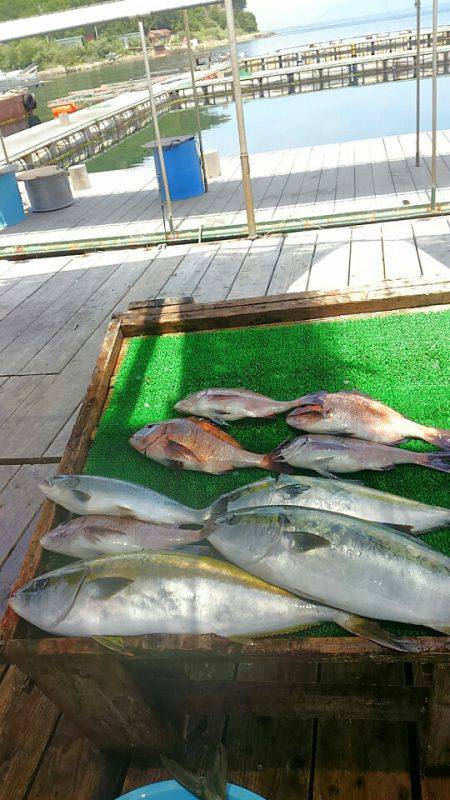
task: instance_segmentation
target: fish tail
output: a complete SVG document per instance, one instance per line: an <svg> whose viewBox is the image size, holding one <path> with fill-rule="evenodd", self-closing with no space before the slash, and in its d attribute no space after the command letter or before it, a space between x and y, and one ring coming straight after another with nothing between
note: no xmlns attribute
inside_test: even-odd
<svg viewBox="0 0 450 800"><path fill-rule="evenodd" d="M417 649L410 640L396 638L379 625L375 620L363 617L350 613L336 610L333 615L333 621L346 630L360 637L365 638L382 646L402 652L415 652Z"/></svg>
<svg viewBox="0 0 450 800"><path fill-rule="evenodd" d="M421 430L421 438L425 441L443 450L450 451L450 430L423 426Z"/></svg>
<svg viewBox="0 0 450 800"><path fill-rule="evenodd" d="M420 465L446 473L450 473L450 452L439 452L435 453L415 453L415 458L413 462Z"/></svg>
<svg viewBox="0 0 450 800"><path fill-rule="evenodd" d="M285 446L290 439L286 439L273 450L264 456L262 466L266 469L280 473L290 474L294 473L294 469L285 459L283 452Z"/></svg>

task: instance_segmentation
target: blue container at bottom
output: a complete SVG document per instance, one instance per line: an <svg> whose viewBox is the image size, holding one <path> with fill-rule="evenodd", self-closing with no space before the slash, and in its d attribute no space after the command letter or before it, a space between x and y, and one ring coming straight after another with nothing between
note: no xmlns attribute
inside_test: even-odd
<svg viewBox="0 0 450 800"><path fill-rule="evenodd" d="M193 795L174 780L169 780L148 785L134 790L122 796L117 800L196 800L195 796ZM264 800L263 798L244 788L236 786L232 784L228 784L227 791L227 800Z"/></svg>
<svg viewBox="0 0 450 800"><path fill-rule="evenodd" d="M181 200L200 195L205 192L200 158L198 150L196 137L192 135L162 139L162 146L171 200ZM162 179L159 155L155 142L150 143L154 148L154 155L156 172L160 194L163 201L165 201L165 192Z"/></svg>
<svg viewBox="0 0 450 800"><path fill-rule="evenodd" d="M25 217L22 200L15 175L16 167L13 165L6 165L0 168L0 228L15 224L23 220Z"/></svg>

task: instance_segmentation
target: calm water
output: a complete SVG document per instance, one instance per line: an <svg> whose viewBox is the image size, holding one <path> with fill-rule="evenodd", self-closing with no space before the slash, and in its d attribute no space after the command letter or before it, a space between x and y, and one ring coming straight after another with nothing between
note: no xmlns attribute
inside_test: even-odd
<svg viewBox="0 0 450 800"><path fill-rule="evenodd" d="M413 81L377 85L245 101L245 117L250 154L282 148L296 147L411 132L415 129L415 85ZM239 52L254 55L294 48L301 44L360 36L370 33L414 29L415 17L396 19L390 16L376 22L310 31L294 28L279 31L275 36L240 43ZM106 65L100 69L61 76L47 83L37 91L40 119L48 118L47 101L81 88L88 88L144 75L143 63L141 59L124 63ZM234 104L230 104L202 109L201 116L205 147L217 149L224 157L239 153ZM154 137L151 125L88 162L88 170L93 171L125 168L143 163L148 157L143 145ZM193 110L166 113L159 122L164 136L196 132ZM152 68L156 75L187 68L186 52L182 52L153 60ZM443 77L439 81L439 127L450 127L449 81ZM425 130L431 128L431 81L423 80L422 125ZM440 14L440 24L450 23L450 11ZM423 14L423 27L431 26L431 16ZM212 51L216 54L227 52L225 45Z"/></svg>

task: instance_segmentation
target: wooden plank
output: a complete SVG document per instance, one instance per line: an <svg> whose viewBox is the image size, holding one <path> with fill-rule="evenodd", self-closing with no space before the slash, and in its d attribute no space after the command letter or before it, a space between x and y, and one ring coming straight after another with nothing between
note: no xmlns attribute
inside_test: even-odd
<svg viewBox="0 0 450 800"><path fill-rule="evenodd" d="M394 185L398 200L398 206L407 203L416 205L419 201L419 197L402 149L398 138L393 136L383 138L384 144Z"/></svg>
<svg viewBox="0 0 450 800"><path fill-rule="evenodd" d="M54 471L54 467L50 465L35 464L37 465L23 465L11 478L1 494L0 521L0 527L2 534L0 541L0 567L9 555L42 502L42 495L38 488L38 483ZM1 570L0 572L0 585L1 581Z"/></svg>
<svg viewBox="0 0 450 800"><path fill-rule="evenodd" d="M78 406L51 443L43 455L49 458L62 458L76 420L80 410L80 406Z"/></svg>
<svg viewBox="0 0 450 800"><path fill-rule="evenodd" d="M119 794L127 762L126 758L122 756L105 754L100 751L84 736L79 731L75 724L62 716L44 753L39 769L27 796L27 800L61 800L63 792L65 800L108 800Z"/></svg>
<svg viewBox="0 0 450 800"><path fill-rule="evenodd" d="M316 757L314 772L314 790L312 796L315 800L340 796L353 800L360 798L372 800L401 798L407 800L412 797L409 770L408 733L406 724L392 721L387 725L380 721L362 722L353 718L349 720L336 713L334 719L318 721ZM403 673L402 665L376 666L369 663L359 665L334 663L321 666L321 684L328 680L350 682L360 687L370 684L375 691L378 687L382 692L386 683L401 682ZM348 706L348 716L352 715L354 707Z"/></svg>
<svg viewBox="0 0 450 800"><path fill-rule="evenodd" d="M450 767L450 665L448 661L433 665L430 699L428 704L426 721L422 731L422 758L424 769Z"/></svg>
<svg viewBox="0 0 450 800"><path fill-rule="evenodd" d="M244 260L227 296L230 299L235 298L256 296L265 293L269 284L276 265L277 260L283 244L283 237L269 237L255 240L252 244L249 251Z"/></svg>
<svg viewBox="0 0 450 800"><path fill-rule="evenodd" d="M18 408L26 404L27 400L35 391L49 383L54 378L51 376L35 375L27 376L13 376L5 379L5 383L0 388L0 461L3 454L1 452L1 428Z"/></svg>
<svg viewBox="0 0 450 800"><path fill-rule="evenodd" d="M447 218L438 218L429 220L414 220L412 226L422 273L425 277L440 276L448 276L450 273L450 229Z"/></svg>
<svg viewBox="0 0 450 800"><path fill-rule="evenodd" d="M359 226L352 228L352 233L350 257L349 283L350 287L375 285L383 281L385 277L384 270L383 252L381 234L381 226L375 224L366 226Z"/></svg>
<svg viewBox="0 0 450 800"><path fill-rule="evenodd" d="M28 374L41 374L56 373L60 371L60 363L66 356L66 343L64 337L65 328L74 319L75 338L79 329L79 319L81 312L86 303L91 303L91 299L118 269L121 262L121 255L102 252L87 256L79 256L72 261L72 269L76 279L72 287L68 286L62 298L58 296L50 306L42 310L35 316L33 310L27 325L0 354L0 372L17 374L21 371ZM57 351L58 355L56 359L34 358L43 351L46 352L46 346L53 352ZM49 283L49 287L61 280L61 276L59 272ZM46 368L40 366L46 364Z"/></svg>
<svg viewBox="0 0 450 800"><path fill-rule="evenodd" d="M383 223L382 228L383 250L386 280L392 280L402 278L413 279L418 278L422 275L415 241L412 234L412 227L410 222L398 223Z"/></svg>
<svg viewBox="0 0 450 800"><path fill-rule="evenodd" d="M219 248L219 243L207 243L209 244L198 245L185 255L163 288L159 293L160 296L177 296L189 294L193 294L197 285L206 272L212 260L216 254Z"/></svg>
<svg viewBox="0 0 450 800"><path fill-rule="evenodd" d="M272 217L275 220L285 220L297 217L297 203L305 173L306 168L312 151L312 147L303 147L296 150L295 158L289 175Z"/></svg>
<svg viewBox="0 0 450 800"><path fill-rule="evenodd" d="M24 797L29 784L46 748L48 740L54 729L60 716L60 712L33 684L29 679L14 668L10 668L0 684L0 720L3 728L0 743L0 800L10 800Z"/></svg>
<svg viewBox="0 0 450 800"><path fill-rule="evenodd" d="M136 258L132 249L117 255L109 253L96 254L99 259L99 267L89 272L102 273L102 263L106 266L101 281L79 296L82 301L80 306L72 305L71 311L58 318L58 330L28 361L24 370L29 373L44 373L51 370L60 372L85 343L102 322L106 325L106 321L114 308L131 288L147 267L147 257ZM23 350L30 350L30 343L25 341Z"/></svg>
<svg viewBox="0 0 450 800"><path fill-rule="evenodd" d="M250 239L224 241L214 256L208 267L206 272L200 280L194 292L194 297L197 302L211 302L225 299L249 251L251 244Z"/></svg>
<svg viewBox="0 0 450 800"><path fill-rule="evenodd" d="M229 762L229 780L254 792L258 795L273 800L296 800L307 796L310 780L310 772L313 744L313 721L309 720L273 718L249 715L244 716L234 712L229 716L225 741ZM282 666L272 663L241 663L238 668L238 677L242 680L261 682L272 680L288 683L299 678L306 684L315 684L317 670L315 664L295 665L286 664Z"/></svg>
<svg viewBox="0 0 450 800"><path fill-rule="evenodd" d="M307 288L310 291L325 290L333 290L348 287L350 260L350 229L344 228L319 231L311 267Z"/></svg>
<svg viewBox="0 0 450 800"><path fill-rule="evenodd" d="M0 320L2 320L42 286L46 284L52 277L64 267L68 260L67 255L62 257L37 259L15 263L8 273L8 277L13 278L8 289L1 294L0 299Z"/></svg>
<svg viewBox="0 0 450 800"><path fill-rule="evenodd" d="M317 233L312 231L303 233L293 234L286 236L273 274L266 293L271 295L305 291L307 287L317 239Z"/></svg>

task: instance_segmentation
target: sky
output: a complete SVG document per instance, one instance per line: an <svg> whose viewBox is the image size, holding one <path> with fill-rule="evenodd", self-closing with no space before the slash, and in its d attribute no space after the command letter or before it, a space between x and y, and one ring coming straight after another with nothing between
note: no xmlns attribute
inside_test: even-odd
<svg viewBox="0 0 450 800"><path fill-rule="evenodd" d="M414 14L414 0L364 0L363 4L358 0L247 0L247 8L255 13L260 30L270 30L302 24L306 25L317 22L340 19L347 19L351 20L358 16L387 12L386 15L410 8ZM431 6L431 0L425 0L422 4L423 8Z"/></svg>

